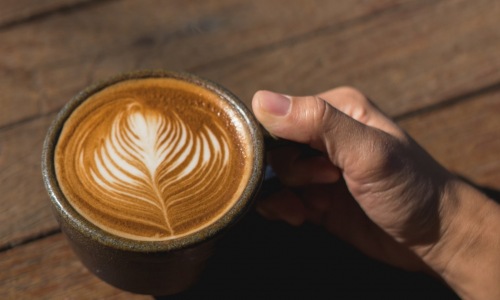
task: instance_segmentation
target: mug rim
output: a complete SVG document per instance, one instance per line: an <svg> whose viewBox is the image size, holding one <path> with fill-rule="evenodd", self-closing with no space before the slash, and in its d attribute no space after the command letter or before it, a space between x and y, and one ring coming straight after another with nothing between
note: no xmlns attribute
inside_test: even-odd
<svg viewBox="0 0 500 300"><path fill-rule="evenodd" d="M239 98L227 89L212 81L187 72L160 70L142 70L122 73L102 81L92 84L74 96L59 112L51 124L44 141L42 152L42 177L60 225L63 229L66 224L86 237L106 246L121 250L136 252L158 252L185 249L211 239L223 233L241 218L251 208L264 176L264 138L259 124L253 114ZM180 237L167 240L149 241L136 240L118 236L106 231L95 225L78 212L69 202L60 187L56 177L54 159L54 153L60 134L65 123L75 109L92 95L110 86L124 81L148 78L169 78L186 81L211 91L220 97L234 109L246 125L250 135L253 152L252 168L248 182L238 200L216 221L201 229Z"/></svg>

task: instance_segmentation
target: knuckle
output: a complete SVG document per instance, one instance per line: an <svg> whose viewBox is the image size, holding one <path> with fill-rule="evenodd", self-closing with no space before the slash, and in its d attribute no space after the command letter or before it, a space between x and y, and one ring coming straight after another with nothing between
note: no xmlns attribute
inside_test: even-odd
<svg viewBox="0 0 500 300"><path fill-rule="evenodd" d="M354 119L362 123L366 123L370 118L373 107L371 101L362 93L358 90L352 87L345 86L343 87L339 87L338 91L342 96L345 100L345 113Z"/></svg>
<svg viewBox="0 0 500 300"><path fill-rule="evenodd" d="M356 102L361 104L365 104L369 102L368 99L362 92L355 88L350 86L343 86L336 88L336 91L351 101Z"/></svg>

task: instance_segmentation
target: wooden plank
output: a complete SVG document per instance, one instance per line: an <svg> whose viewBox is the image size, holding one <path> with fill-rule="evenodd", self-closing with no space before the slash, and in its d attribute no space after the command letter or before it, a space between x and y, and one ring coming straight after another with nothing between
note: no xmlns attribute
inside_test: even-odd
<svg viewBox="0 0 500 300"><path fill-rule="evenodd" d="M46 129L53 115L49 115L35 120L0 130L0 183L0 193L2 197L2 204L6 211L0 215L0 220L3 225L0 230L0 248L16 243L30 237L39 235L55 229L56 225L48 207L48 200L41 183L39 163L42 140ZM278 88L284 84L288 87L281 91L294 90L321 90L331 83L314 75L312 79L317 79L317 83L307 77L307 70L313 73L313 69L300 69L308 64L298 66L292 65L293 59L300 59L298 48L305 51L300 45L294 45L290 51L290 58L276 56L275 52L264 51L248 58L241 58L242 63L235 63L241 59L234 60L234 68L224 64L221 68L200 69L204 75L213 75L221 79L243 95L247 93L247 100L253 89L265 87L270 88ZM46 87L45 93L70 93L72 89L78 89L85 84L86 80L76 71L78 64L65 63L51 69L50 76L38 78L41 87ZM2 106L0 112L10 116L15 114L16 109L33 108L29 101L23 102L24 98L15 98L14 90L24 97L23 82L14 77L1 76L0 81L6 80L13 85L5 85L6 92L10 88L12 92L1 95L0 101L5 101L5 95L9 95L18 102L9 101L13 106ZM491 173L494 179L494 172L498 172L495 165L483 165L474 175L472 179L488 182L494 180L481 177L487 171ZM97 70L112 70L116 68L121 68L126 60L119 56L114 62L111 58L107 59L105 64L110 63L112 66ZM388 100L377 102L387 108L394 102L406 106L405 102L400 102L400 98L377 98ZM361 37L361 32L365 31L367 37L371 27L356 25L352 28L359 28L355 32L362 31L356 36ZM47 111L45 104L35 100L37 112ZM408 85L409 90L403 93L422 93L417 86ZM398 86L384 87L378 92L393 93L393 89L398 90ZM488 54L493 42L483 43L484 53ZM283 64L283 59L289 62L287 68L271 68ZM377 83L382 76L371 76L370 80ZM430 14L425 6L418 14ZM443 146L437 141L432 140L438 150ZM476 20L479 27L489 22ZM464 11L470 11L470 7L465 2ZM442 68L449 68L446 66L435 67L436 73ZM262 64L256 58L267 57ZM395 22L400 26L404 25L405 18L399 22ZM288 81L287 76L295 78L296 82ZM27 70L23 76L29 79L30 74ZM486 155L481 153L479 158L473 157L472 162ZM345 67L345 73L350 72L348 63ZM484 19L489 20L488 12L485 12ZM498 153L497 148L491 148L492 153ZM314 37L313 41L323 40L323 38ZM276 58L276 64L271 64L272 58ZM69 84L58 85L63 80ZM298 77L304 79L299 85ZM449 13L449 17L454 18L455 14ZM495 131L486 135L495 136ZM489 32L487 26L483 28L485 32ZM386 41L390 42L390 36L386 36ZM313 43L309 47L322 45ZM83 70L93 69L90 65ZM454 144L459 149L464 146ZM470 167L480 168L478 164ZM380 57L379 61L384 61L384 57ZM57 92L50 90L57 87ZM427 80L421 84L425 87ZM370 24L374 26L372 17ZM416 57L410 55L411 60ZM390 18L384 21L390 22ZM432 78L426 78L432 82ZM493 113L490 109L487 113ZM476 1L480 4L485 2ZM475 84L479 84L476 79ZM24 103L20 107L19 103ZM458 89L462 89L461 85ZM493 114L490 118L494 118Z"/></svg>
<svg viewBox="0 0 500 300"><path fill-rule="evenodd" d="M39 0L35 1L29 0L2 0L0 3L0 28L6 25L20 22L27 19L33 18L33 17L49 13L53 11L92 1L93 0Z"/></svg>
<svg viewBox="0 0 500 300"><path fill-rule="evenodd" d="M127 293L110 286L89 273L77 259L61 234L57 235L2 253L0 257L0 298L5 299L99 299L152 299L149 297Z"/></svg>
<svg viewBox="0 0 500 300"><path fill-rule="evenodd" d="M40 158L43 140L48 127L54 115L50 115L11 129L0 131L0 188L0 197L2 204L2 212L0 216L0 248L13 246L22 241L32 237L42 235L57 228L57 224L50 210L49 199L42 182Z"/></svg>
<svg viewBox="0 0 500 300"><path fill-rule="evenodd" d="M410 3L368 18L363 22L357 22L343 28L335 28L318 32L307 40L291 41L269 51L241 56L224 64L196 71L223 84L249 102L256 89L267 89L301 95L320 92L339 85L354 85L375 99L381 108L392 116L404 114L485 87L496 84L500 81L500 57L498 53L500 46L498 19L500 12L500 1L482 0L475 1L457 0Z"/></svg>
<svg viewBox="0 0 500 300"><path fill-rule="evenodd" d="M310 0L248 1L216 0L210 1L152 1L125 0L109 2L59 14L0 32L0 101L0 126L56 110L74 94L93 81L124 71L146 68L188 69L244 53L292 38L308 35L324 28L335 28L384 10L415 0L377 0L366 4L364 0L346 1Z"/></svg>
<svg viewBox="0 0 500 300"><path fill-rule="evenodd" d="M419 115L400 122L400 125L441 163L452 171L472 180L479 185L495 189L500 193L500 89L495 92L489 93L464 102L437 111Z"/></svg>

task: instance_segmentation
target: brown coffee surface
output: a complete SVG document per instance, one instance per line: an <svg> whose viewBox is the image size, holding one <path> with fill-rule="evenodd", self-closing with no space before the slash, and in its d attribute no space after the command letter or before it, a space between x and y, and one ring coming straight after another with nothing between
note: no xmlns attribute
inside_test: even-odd
<svg viewBox="0 0 500 300"><path fill-rule="evenodd" d="M219 219L239 198L249 179L253 154L250 146L250 133L241 118L230 106L215 93L194 84L171 78L149 78L128 80L110 86L92 95L73 111L63 127L55 149L55 164L57 180L66 198L76 211L101 229L122 237L138 240L166 240L186 235L204 228Z"/></svg>

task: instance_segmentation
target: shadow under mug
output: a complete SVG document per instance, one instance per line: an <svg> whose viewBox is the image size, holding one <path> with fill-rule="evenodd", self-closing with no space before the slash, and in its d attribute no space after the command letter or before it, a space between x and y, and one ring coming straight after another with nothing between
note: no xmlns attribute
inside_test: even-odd
<svg viewBox="0 0 500 300"><path fill-rule="evenodd" d="M43 146L42 161L42 173L44 182L52 203L53 210L62 230L74 251L86 267L94 274L106 282L121 289L135 293L155 295L168 295L178 293L192 286L198 279L204 268L206 262L213 252L216 239L238 222L252 206L264 177L264 157L265 145L263 131L253 115L243 102L230 92L216 83L187 73L167 71L141 71L121 75L89 87L78 94L62 108L50 127ZM188 82L212 91L225 101L244 121L250 133L252 143L246 146L253 148L254 155L251 174L242 194L236 202L225 214L212 224L198 231L182 237L164 241L140 241L123 238L104 231L80 215L71 205L62 192L55 174L54 157L55 147L64 124L72 112L90 96L107 87L122 81L144 78L173 78Z"/></svg>

